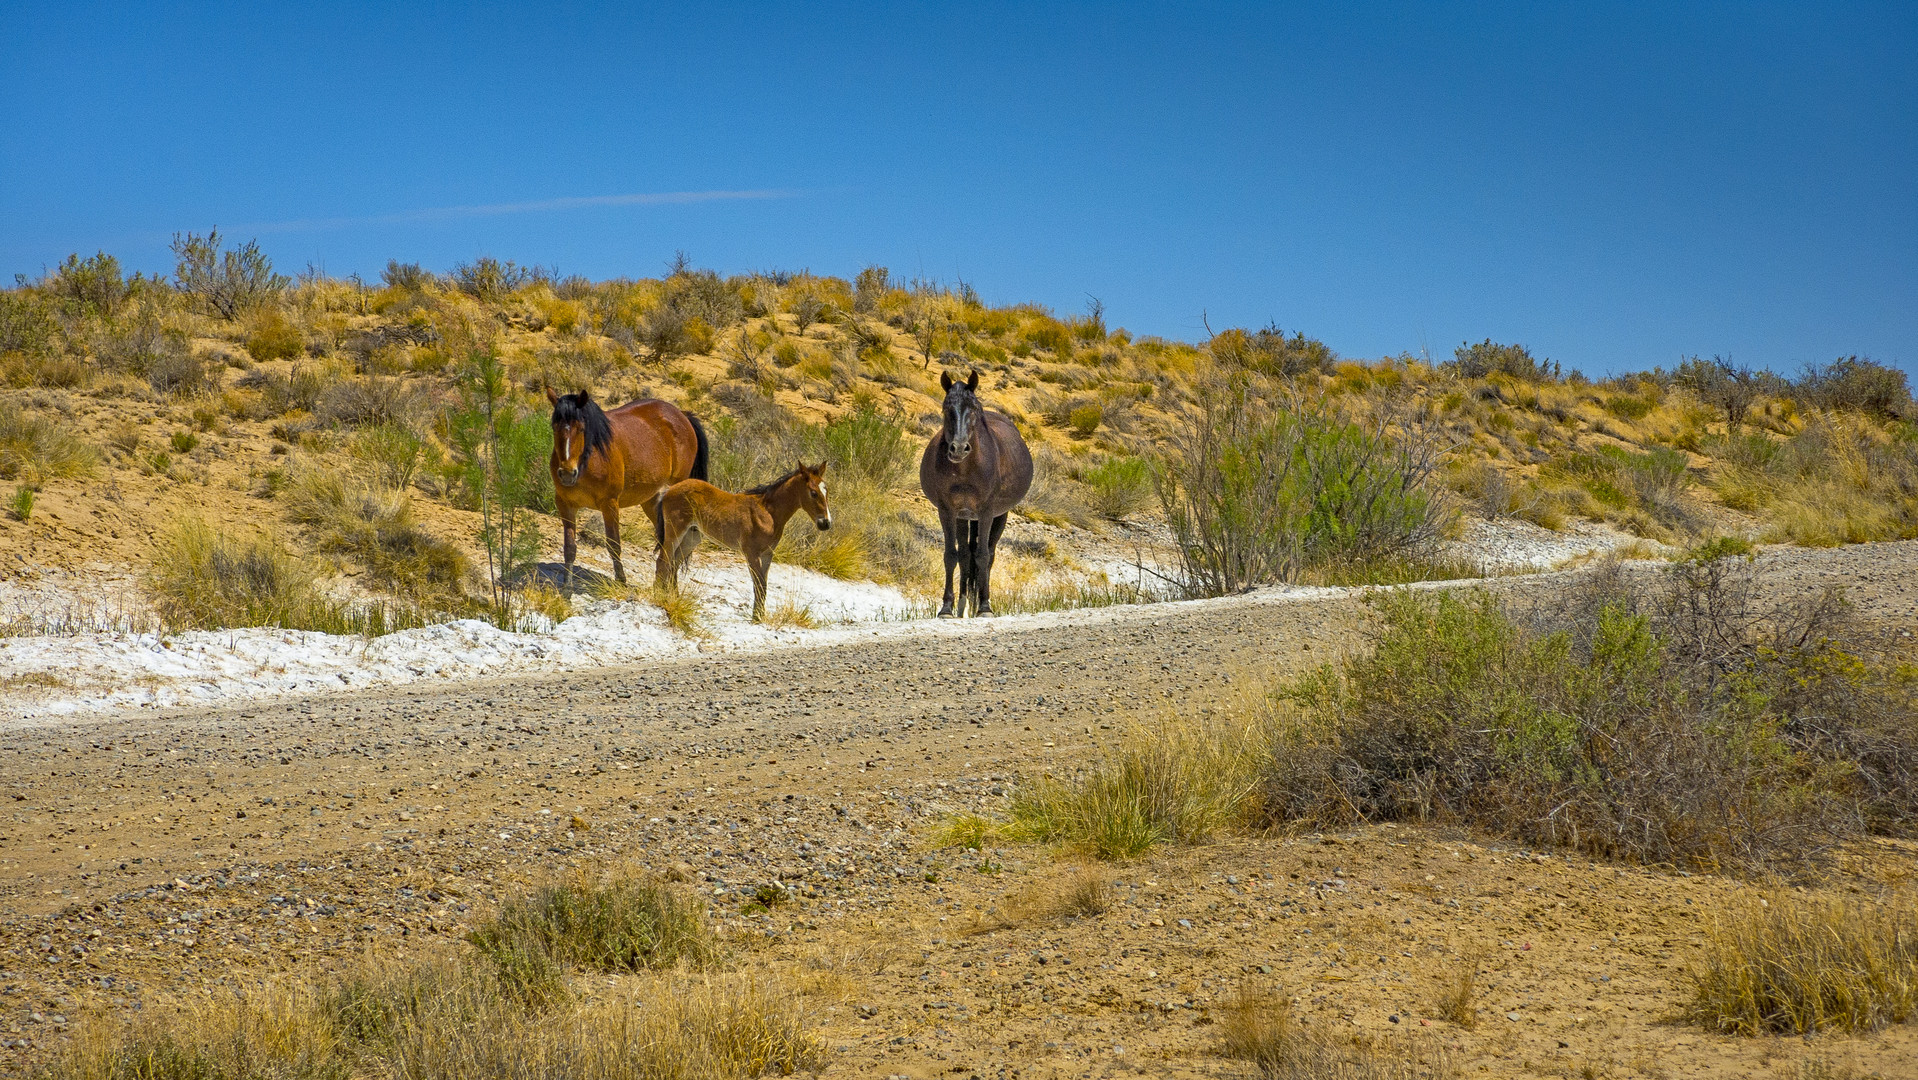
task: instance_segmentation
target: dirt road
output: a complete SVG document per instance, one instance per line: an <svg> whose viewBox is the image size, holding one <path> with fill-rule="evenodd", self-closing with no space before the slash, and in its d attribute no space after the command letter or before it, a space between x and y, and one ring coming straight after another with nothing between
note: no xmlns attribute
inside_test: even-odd
<svg viewBox="0 0 1918 1080"><path fill-rule="evenodd" d="M750 965L829 968L841 977L816 1011L838 1073L924 1075L1013 1064L1027 1075L1215 1071L1209 1009L1250 975L1284 982L1307 1014L1396 1036L1413 1026L1501 1076L1591 1064L1741 1075L1797 1068L1803 1047L1714 1037L1655 1023L1683 994L1678 969L1699 935L1698 909L1737 893L1737 883L1515 854L1486 839L1383 826L1343 837L1241 840L1120 867L1121 906L1095 919L981 924L1012 895L1044 888L1060 870L1044 851L931 851L926 826L953 809L995 809L1015 777L1071 767L1136 719L1221 706L1252 686L1327 660L1362 640L1363 602L1338 594L1104 610L814 649L689 658L590 673L334 696L213 711L109 718L0 736L0 1071L44 1055L82 1011L116 1012L272 971L320 972L375 948L403 950L454 936L504 894L563 868L632 860L675 875L712 897L713 914ZM1894 641L1918 625L1918 542L1766 555L1766 587L1781 594L1842 583L1867 621ZM1486 1022L1470 1032L1428 1019L1429 982L1468 955L1487 957ZM1842 1042L1834 1051L1894 1075L1918 1045L1900 1030ZM789 882L798 899L763 916L738 915L742 895L774 878ZM1573 578L1549 574L1495 585L1549 596Z"/></svg>

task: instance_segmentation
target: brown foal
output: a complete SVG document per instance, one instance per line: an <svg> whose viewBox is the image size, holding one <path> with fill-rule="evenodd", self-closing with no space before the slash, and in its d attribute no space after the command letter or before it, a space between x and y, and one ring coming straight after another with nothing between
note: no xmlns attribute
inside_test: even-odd
<svg viewBox="0 0 1918 1080"><path fill-rule="evenodd" d="M822 532L831 526L824 479L825 461L816 466L798 465L792 472L768 484L735 495L696 478L684 480L666 489L660 504L660 542L656 563L655 587L676 588L679 569L684 566L703 536L742 553L750 569L754 588L752 621L763 619L769 567L788 520L802 508Z"/></svg>

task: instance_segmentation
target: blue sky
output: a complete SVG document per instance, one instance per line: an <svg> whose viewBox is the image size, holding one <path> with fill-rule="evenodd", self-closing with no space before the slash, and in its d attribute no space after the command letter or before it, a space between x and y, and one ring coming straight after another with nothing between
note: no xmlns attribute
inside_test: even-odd
<svg viewBox="0 0 1918 1080"><path fill-rule="evenodd" d="M1857 352L1918 372L1918 6L1592 4L1067 7L499 5L5 5L0 21L0 272L36 274L72 251L109 250L137 269L170 271L166 241L178 229L257 238L282 269L374 274L392 257L442 270L481 253L595 277L657 275L676 249L724 272L779 268L849 275L865 264L974 285L992 303L1034 300L1071 313L1097 295L1114 325L1191 341L1212 327L1279 322L1354 356L1449 351L1465 339L1516 341L1588 373L1670 364L1694 352L1782 369Z"/></svg>

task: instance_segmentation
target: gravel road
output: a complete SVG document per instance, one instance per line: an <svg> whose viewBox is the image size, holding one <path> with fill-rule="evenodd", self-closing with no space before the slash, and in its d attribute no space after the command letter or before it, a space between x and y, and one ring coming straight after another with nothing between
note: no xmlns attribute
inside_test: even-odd
<svg viewBox="0 0 1918 1080"><path fill-rule="evenodd" d="M618 669L356 693L234 708L88 720L0 736L0 980L24 978L51 1002L118 1005L236 973L342 960L379 941L457 933L498 897L557 868L612 860L641 862L693 883L716 901L776 878L789 881L816 913L773 936L917 899L955 856L927 851L924 826L950 810L996 808L1015 777L1069 768L1138 719L1219 707L1250 688L1333 658L1364 640L1364 598L1348 590L1291 590L1212 601L1066 613L800 649L679 658ZM1918 542L1767 552L1757 564L1766 593L1783 598L1841 585L1867 624L1890 643L1908 642L1918 622ZM1488 586L1551 602L1583 571L1494 580ZM28 1004L0 998L0 1020Z"/></svg>

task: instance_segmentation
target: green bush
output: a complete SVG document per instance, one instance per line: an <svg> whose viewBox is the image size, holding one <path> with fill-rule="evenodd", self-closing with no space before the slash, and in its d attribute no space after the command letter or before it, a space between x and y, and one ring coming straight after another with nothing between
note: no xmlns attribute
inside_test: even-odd
<svg viewBox="0 0 1918 1080"><path fill-rule="evenodd" d="M1803 375L1790 388L1792 396L1810 405L1826 409L1859 411L1879 418L1914 418L1913 398L1904 371L1855 356L1849 356L1822 366L1808 366Z"/></svg>
<svg viewBox="0 0 1918 1080"><path fill-rule="evenodd" d="M255 359L265 361L294 358L306 351L304 338L298 327L276 309L261 314L244 341L245 347Z"/></svg>
<svg viewBox="0 0 1918 1080"><path fill-rule="evenodd" d="M82 313L95 313L112 317L129 294L129 286L115 257L102 252L83 260L76 253L69 256L44 284L47 291L60 299L74 311Z"/></svg>
<svg viewBox="0 0 1918 1080"><path fill-rule="evenodd" d="M1592 589L1533 612L1511 612L1490 594L1428 598L1400 591L1377 601L1381 623L1375 650L1292 685L1285 695L1304 710L1276 723L1264 798L1273 820L1433 820L1462 822L1536 843L1565 845L1608 856L1689 866L1754 870L1815 856L1830 840L1870 829L1904 831L1918 818L1918 706L1909 674L1870 665L1843 646L1843 606L1831 596L1813 605L1762 605L1748 562L1721 558L1680 563L1662 590L1643 599L1601 576Z"/></svg>
<svg viewBox="0 0 1918 1080"><path fill-rule="evenodd" d="M0 290L0 354L18 352L33 356L43 356L53 352L61 327L50 305L29 289Z"/></svg>
<svg viewBox="0 0 1918 1080"><path fill-rule="evenodd" d="M1421 440L1389 436L1382 426L1365 428L1323 409L1274 408L1259 397L1249 382L1241 378L1202 385L1191 425L1161 462L1155 475L1166 518L1180 547L1183 588L1192 595L1223 595L1263 584L1298 580L1309 569L1422 556L1440 531L1441 506L1427 485L1436 466L1436 452Z"/></svg>
<svg viewBox="0 0 1918 1080"><path fill-rule="evenodd" d="M1150 463L1139 457L1111 457L1084 471L1080 477L1089 494L1092 508L1102 516L1112 520L1122 520L1135 514L1152 503L1154 494Z"/></svg>

